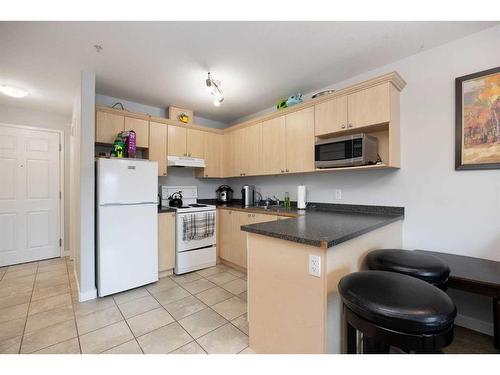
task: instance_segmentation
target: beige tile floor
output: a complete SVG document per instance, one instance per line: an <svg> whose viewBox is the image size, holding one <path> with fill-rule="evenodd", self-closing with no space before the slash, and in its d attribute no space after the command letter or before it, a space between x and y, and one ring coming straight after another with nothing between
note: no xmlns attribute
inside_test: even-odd
<svg viewBox="0 0 500 375"><path fill-rule="evenodd" d="M208 353L254 353L248 346L248 331L246 293L246 274L222 265L180 276L170 276L161 279L156 283L105 298L79 303L76 296L76 285L72 270L74 265L68 259L58 258L48 260L0 268L0 353L48 353L55 354L100 353L129 353L133 354L172 353L178 354L187 353L203 354Z"/></svg>
<svg viewBox="0 0 500 375"><path fill-rule="evenodd" d="M222 353L254 353L248 346L248 329L246 295L246 275L223 265L180 276L163 277L156 283L105 298L79 303L76 298L76 286L72 270L73 266L71 261L59 258L8 267L0 268L0 353L39 353L62 354L95 353L121 354L162 353L187 354ZM464 353L499 353L494 349L492 337L456 326L454 343L444 350L447 354Z"/></svg>

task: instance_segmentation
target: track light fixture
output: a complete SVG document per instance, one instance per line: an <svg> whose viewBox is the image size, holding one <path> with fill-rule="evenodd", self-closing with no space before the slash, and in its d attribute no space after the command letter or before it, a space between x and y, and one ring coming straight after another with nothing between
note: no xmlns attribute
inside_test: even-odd
<svg viewBox="0 0 500 375"><path fill-rule="evenodd" d="M220 88L221 84L221 82L213 79L212 78L209 71L208 73L208 77L206 80L206 86L210 93L214 98L213 102L214 106L220 106L220 105L224 99L222 92Z"/></svg>

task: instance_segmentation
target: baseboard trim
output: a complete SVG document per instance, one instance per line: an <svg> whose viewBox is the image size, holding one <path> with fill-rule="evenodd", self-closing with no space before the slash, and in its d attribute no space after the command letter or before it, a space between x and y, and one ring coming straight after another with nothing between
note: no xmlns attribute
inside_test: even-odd
<svg viewBox="0 0 500 375"><path fill-rule="evenodd" d="M73 268L74 278L75 278L78 294L78 298L79 302L82 302L94 299L98 298L97 297L97 289L95 288L92 290L85 292L80 291L80 287L77 273L75 268Z"/></svg>
<svg viewBox="0 0 500 375"><path fill-rule="evenodd" d="M97 290L96 288L92 288L94 289L84 292L79 291L79 302L82 302L94 299L98 298L97 297Z"/></svg>
<svg viewBox="0 0 500 375"><path fill-rule="evenodd" d="M493 337L493 324L489 322L484 321L468 316L457 314L455 321L455 325L456 325L476 331Z"/></svg>

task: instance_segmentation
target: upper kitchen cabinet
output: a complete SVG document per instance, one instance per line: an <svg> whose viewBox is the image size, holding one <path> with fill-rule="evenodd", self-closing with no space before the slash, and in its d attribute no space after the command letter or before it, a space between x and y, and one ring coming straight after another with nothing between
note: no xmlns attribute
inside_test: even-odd
<svg viewBox="0 0 500 375"><path fill-rule="evenodd" d="M96 116L96 124L95 143L113 144L115 140L118 133L124 131L125 127L125 116L101 111L97 111Z"/></svg>
<svg viewBox="0 0 500 375"><path fill-rule="evenodd" d="M348 128L356 128L386 123L390 122L391 118L390 113L390 83L386 83L379 85L356 92L347 96Z"/></svg>
<svg viewBox="0 0 500 375"><path fill-rule="evenodd" d="M207 178L216 177L223 177L223 136L224 135L210 132L204 132L203 136L204 144L204 153L203 157L205 161L205 168L197 168L196 175L198 177L203 177Z"/></svg>
<svg viewBox="0 0 500 375"><path fill-rule="evenodd" d="M124 123L124 127L126 131L133 130L136 134L136 146L142 148L149 148L149 121L141 119L130 117L125 116Z"/></svg>
<svg viewBox="0 0 500 375"><path fill-rule="evenodd" d="M168 148L167 148L169 156L178 156L180 157L187 156L187 129L183 127L171 125L168 125Z"/></svg>
<svg viewBox="0 0 500 375"><path fill-rule="evenodd" d="M158 162L158 176L163 176L167 175L167 125L165 124L151 121L149 125L149 148L147 151L146 156L149 160L153 160Z"/></svg>
<svg viewBox="0 0 500 375"><path fill-rule="evenodd" d="M259 123L254 125L244 128L241 135L243 143L241 159L243 162L243 175L246 176L257 175L261 173L263 160L262 157L262 124Z"/></svg>
<svg viewBox="0 0 500 375"><path fill-rule="evenodd" d="M117 134L126 130L134 130L136 134L136 146L142 148L149 148L149 122L146 120L127 116L123 114L109 112L104 110L97 110L96 115L96 143L113 144L116 138Z"/></svg>
<svg viewBox="0 0 500 375"><path fill-rule="evenodd" d="M344 96L332 99L315 105L315 135L318 136L341 131L346 129L348 125L348 113L347 96Z"/></svg>
<svg viewBox="0 0 500 375"><path fill-rule="evenodd" d="M288 173L309 172L314 170L314 144L315 140L314 135L314 107L310 107L286 115L285 119L286 125L286 167L285 171Z"/></svg>
<svg viewBox="0 0 500 375"><path fill-rule="evenodd" d="M262 174L278 174L286 172L286 129L285 116L282 116L262 122L262 169L261 167Z"/></svg>
<svg viewBox="0 0 500 375"><path fill-rule="evenodd" d="M205 140L206 132L194 129L187 129L186 142L187 142L186 151L188 157L198 158L203 159L205 156Z"/></svg>
<svg viewBox="0 0 500 375"><path fill-rule="evenodd" d="M237 129L230 132L230 150L229 150L232 160L230 172L230 176L249 176L261 174L262 162L262 124L258 123L253 125Z"/></svg>
<svg viewBox="0 0 500 375"><path fill-rule="evenodd" d="M222 150L222 176L227 177L231 177L236 175L235 159L235 155L233 143L235 136L236 131L232 131L224 134L222 138L223 145Z"/></svg>

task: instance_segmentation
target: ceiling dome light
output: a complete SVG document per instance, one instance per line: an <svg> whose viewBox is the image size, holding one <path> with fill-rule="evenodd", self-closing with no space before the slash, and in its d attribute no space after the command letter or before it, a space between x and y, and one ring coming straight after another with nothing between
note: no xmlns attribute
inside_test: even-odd
<svg viewBox="0 0 500 375"><path fill-rule="evenodd" d="M24 89L17 87L5 85L0 85L0 92L8 96L16 98L20 98L24 97L28 95L28 91Z"/></svg>
<svg viewBox="0 0 500 375"><path fill-rule="evenodd" d="M211 77L210 72L208 72L208 77L206 80L206 86L210 94L214 97L214 102L213 100L214 105L218 107L222 102L224 99L221 89L220 90L221 82L219 81L213 80Z"/></svg>

